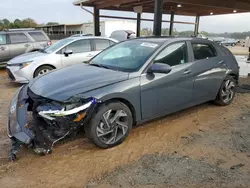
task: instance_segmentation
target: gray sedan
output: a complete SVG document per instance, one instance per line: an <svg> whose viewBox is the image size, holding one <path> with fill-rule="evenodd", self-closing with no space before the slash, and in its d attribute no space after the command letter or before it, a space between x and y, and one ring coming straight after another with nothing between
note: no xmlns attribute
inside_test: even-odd
<svg viewBox="0 0 250 188"><path fill-rule="evenodd" d="M35 152L42 154L50 153L55 143L73 133L82 127L84 128L87 136L98 146L102 148L109 148L122 143L128 135L133 125L150 120L209 101L224 106L229 105L234 99L236 86L239 78L239 67L234 57L228 49L204 39L186 38L137 38L139 39L127 40L105 50L90 61L88 65L80 64L46 74L19 89L13 98L9 112L8 133L13 142L11 154L11 159L15 159L15 155L20 145L24 143L33 146ZM33 124L27 119L29 112L33 115Z"/></svg>

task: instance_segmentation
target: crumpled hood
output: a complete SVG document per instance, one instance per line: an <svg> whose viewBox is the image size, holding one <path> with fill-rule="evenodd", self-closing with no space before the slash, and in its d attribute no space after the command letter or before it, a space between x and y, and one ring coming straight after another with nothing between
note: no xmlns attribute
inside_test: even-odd
<svg viewBox="0 0 250 188"><path fill-rule="evenodd" d="M10 64L17 64L26 62L33 61L44 56L46 56L50 54L39 52L29 52L31 53L26 53L18 56L12 59L7 63Z"/></svg>
<svg viewBox="0 0 250 188"><path fill-rule="evenodd" d="M29 87L33 93L40 96L54 100L59 101L64 101L70 98L75 95L80 94L99 88L112 84L123 81L128 79L129 73L115 71L103 68L96 67L84 64L78 64L65 68L54 71L51 72L35 79L29 83Z"/></svg>

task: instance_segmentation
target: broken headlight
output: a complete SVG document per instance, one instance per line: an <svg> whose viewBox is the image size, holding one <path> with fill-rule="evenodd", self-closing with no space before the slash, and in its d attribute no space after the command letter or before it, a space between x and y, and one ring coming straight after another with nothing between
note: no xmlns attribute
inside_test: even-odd
<svg viewBox="0 0 250 188"><path fill-rule="evenodd" d="M53 120L58 117L71 116L69 115L77 114L84 111L90 107L91 105L95 103L95 99L90 99L92 100L85 101L84 103L80 103L66 104L60 106L52 105L49 106L48 104L46 107L48 108L44 108L45 106L40 106L38 110L38 114L46 119L51 120Z"/></svg>

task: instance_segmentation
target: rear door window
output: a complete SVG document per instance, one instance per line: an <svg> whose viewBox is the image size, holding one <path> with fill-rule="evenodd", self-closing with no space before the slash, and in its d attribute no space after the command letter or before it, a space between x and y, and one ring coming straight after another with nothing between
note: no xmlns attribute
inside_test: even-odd
<svg viewBox="0 0 250 188"><path fill-rule="evenodd" d="M96 51L100 51L105 49L110 46L111 46L110 41L109 40L101 39L95 39L94 42L95 47Z"/></svg>
<svg viewBox="0 0 250 188"><path fill-rule="evenodd" d="M29 34L34 40L38 42L47 41L48 39L47 38L43 33L39 32L29 32Z"/></svg>
<svg viewBox="0 0 250 188"><path fill-rule="evenodd" d="M90 52L91 50L91 45L90 40L83 39L85 40L80 40L73 42L67 46L66 47L64 50L72 50L73 52L73 54L78 53Z"/></svg>
<svg viewBox="0 0 250 188"><path fill-rule="evenodd" d="M25 43L29 42L28 37L23 33L10 33L9 36L11 44Z"/></svg>
<svg viewBox="0 0 250 188"><path fill-rule="evenodd" d="M4 34L0 34L0 45L4 45L8 43L7 42L6 35Z"/></svg>
<svg viewBox="0 0 250 188"><path fill-rule="evenodd" d="M208 44L197 43L193 43L192 46L195 60L210 59L208 58L216 57L217 55L217 53L215 49L212 45Z"/></svg>

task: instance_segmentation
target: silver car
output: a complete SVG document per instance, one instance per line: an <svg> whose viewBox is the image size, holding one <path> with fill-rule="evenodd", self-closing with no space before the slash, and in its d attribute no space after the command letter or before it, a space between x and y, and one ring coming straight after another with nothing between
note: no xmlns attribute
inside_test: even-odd
<svg viewBox="0 0 250 188"><path fill-rule="evenodd" d="M0 31L0 65L2 64L6 64L7 61L15 57L24 53L30 52L37 51L51 45L51 42L49 38L43 31L32 29L10 29L12 30Z"/></svg>
<svg viewBox="0 0 250 188"><path fill-rule="evenodd" d="M79 37L67 38L59 41L53 45L43 50L37 52L27 53L19 56L11 60L7 64L7 72L11 81L21 83L28 83L32 79L40 75L42 75L54 69L57 69L72 65L86 62L103 50L110 46L114 45L117 41L113 39L101 37L93 37L87 36L85 37Z"/></svg>

